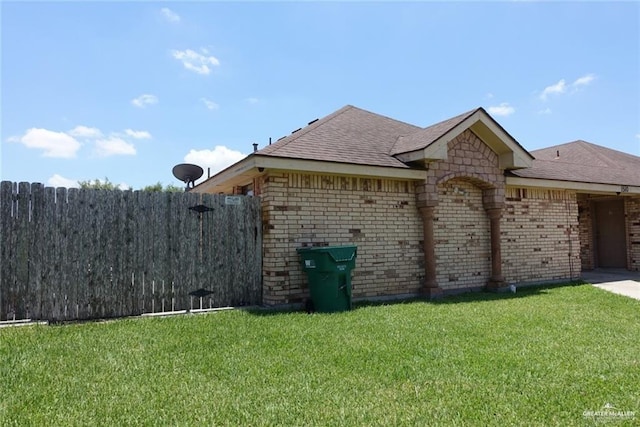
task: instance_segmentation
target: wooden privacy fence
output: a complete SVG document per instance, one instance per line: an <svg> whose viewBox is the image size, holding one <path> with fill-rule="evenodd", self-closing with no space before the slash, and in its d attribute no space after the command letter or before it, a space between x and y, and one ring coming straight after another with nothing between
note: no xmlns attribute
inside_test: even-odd
<svg viewBox="0 0 640 427"><path fill-rule="evenodd" d="M261 303L261 225L259 198L247 196L229 196L188 193L52 188L37 184L4 182L0 183L0 321L25 319L66 320L117 317L141 314Z"/></svg>

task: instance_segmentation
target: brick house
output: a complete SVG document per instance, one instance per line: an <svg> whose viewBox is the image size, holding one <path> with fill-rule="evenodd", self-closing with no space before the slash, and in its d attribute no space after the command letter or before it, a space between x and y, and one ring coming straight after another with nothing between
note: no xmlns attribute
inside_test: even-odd
<svg viewBox="0 0 640 427"><path fill-rule="evenodd" d="M263 298L265 304L300 303L308 297L306 281L296 251L297 247L349 244L358 245L358 257L352 280L355 299L400 298L421 295L432 298L444 293L483 289L498 290L508 285L579 279L582 269L613 267L640 270L640 158L582 141L577 141L529 153L481 107L424 129L351 106L347 106L255 152L195 187L194 192L260 195L263 219Z"/></svg>

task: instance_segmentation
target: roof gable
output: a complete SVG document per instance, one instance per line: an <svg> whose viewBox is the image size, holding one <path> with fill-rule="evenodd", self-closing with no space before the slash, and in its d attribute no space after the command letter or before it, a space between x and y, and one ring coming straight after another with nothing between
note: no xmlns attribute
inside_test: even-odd
<svg viewBox="0 0 640 427"><path fill-rule="evenodd" d="M479 109L474 109L452 118L443 121L419 130L409 135L399 137L391 152L391 156L410 152L422 149L436 141Z"/></svg>
<svg viewBox="0 0 640 427"><path fill-rule="evenodd" d="M420 130L410 135L399 137L392 151L393 155L404 162L426 162L436 160L446 160L448 156L448 143L467 129L471 130L477 136L499 156L499 164L501 169L514 169L530 167L533 159L532 155L528 152L481 107Z"/></svg>

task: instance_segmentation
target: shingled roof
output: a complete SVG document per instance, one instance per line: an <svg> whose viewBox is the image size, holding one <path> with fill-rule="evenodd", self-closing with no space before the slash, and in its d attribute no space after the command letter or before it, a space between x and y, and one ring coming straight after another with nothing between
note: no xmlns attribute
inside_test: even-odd
<svg viewBox="0 0 640 427"><path fill-rule="evenodd" d="M538 150L532 152L535 159L531 168L511 171L512 175L517 177L577 182L634 186L640 186L640 157L607 148L584 141L580 140Z"/></svg>
<svg viewBox="0 0 640 427"><path fill-rule="evenodd" d="M350 163L377 166L404 168L410 167L394 157L390 153L399 136L415 133L422 128L348 105L333 113L256 152L257 155L313 160Z"/></svg>
<svg viewBox="0 0 640 427"><path fill-rule="evenodd" d="M583 141L577 141L540 150L529 153L481 107L424 128L419 127L348 105L325 117L311 122L306 126L250 155L213 176L198 186L200 190L215 192L228 191L233 186L244 185L266 169L278 169L410 179L425 179L424 163L448 159L447 143L468 128L498 155L500 166L507 174L507 183L511 182L515 185L556 185L592 189L593 185L608 185L640 187L640 158ZM558 184L558 180L574 184Z"/></svg>
<svg viewBox="0 0 640 427"><path fill-rule="evenodd" d="M447 152L446 143L465 129L470 129L484 140L501 158L501 165L505 168L529 167L532 159L530 154L481 108L477 108L425 128L419 127L348 105L321 119L317 120L253 154L257 156L265 156L303 160L311 160L372 166L390 167L408 169L425 160L437 160L446 158Z"/></svg>

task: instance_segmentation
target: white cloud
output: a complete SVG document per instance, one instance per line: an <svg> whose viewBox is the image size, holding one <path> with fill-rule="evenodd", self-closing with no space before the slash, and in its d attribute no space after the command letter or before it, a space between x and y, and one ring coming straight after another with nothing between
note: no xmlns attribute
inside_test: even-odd
<svg viewBox="0 0 640 427"><path fill-rule="evenodd" d="M131 137L135 139L150 139L152 138L151 134L147 131L137 131L130 129L126 129L125 132L126 135Z"/></svg>
<svg viewBox="0 0 640 427"><path fill-rule="evenodd" d="M172 23L176 23L180 22L181 19L179 15L168 8L162 8L160 11L167 21Z"/></svg>
<svg viewBox="0 0 640 427"><path fill-rule="evenodd" d="M494 97L493 93L490 92L486 94L486 98L488 99L492 99Z"/></svg>
<svg viewBox="0 0 640 427"><path fill-rule="evenodd" d="M538 114L544 115L545 114L551 114L552 112L552 110L551 109L547 107L547 108L538 111Z"/></svg>
<svg viewBox="0 0 640 427"><path fill-rule="evenodd" d="M97 128L88 127L80 125L69 131L68 130L68 134L75 137L84 138L98 138L103 136L102 132Z"/></svg>
<svg viewBox="0 0 640 427"><path fill-rule="evenodd" d="M208 51L205 49L201 49L201 53L189 49L183 51L175 50L172 51L172 56L176 59L182 62L183 66L187 69L196 73L206 75L210 74L211 70L210 66L219 66L220 64L218 59L213 56L208 56Z"/></svg>
<svg viewBox="0 0 640 427"><path fill-rule="evenodd" d="M582 87L589 85L595 80L596 76L593 74L587 74L578 78L571 84L567 85L565 79L562 79L555 84L545 87L540 96L540 100L546 101L549 95L554 94L561 94L566 93L568 88L572 89L570 93L574 93Z"/></svg>
<svg viewBox="0 0 640 427"><path fill-rule="evenodd" d="M77 180L66 178L58 174L55 174L49 178L47 182L48 185L54 187L77 188L79 188L79 184Z"/></svg>
<svg viewBox="0 0 640 427"><path fill-rule="evenodd" d="M590 84L595 78L596 77L592 74L588 74L577 79L571 85L575 87L580 86L585 86Z"/></svg>
<svg viewBox="0 0 640 427"><path fill-rule="evenodd" d="M501 116L508 116L514 113L515 112L515 108L510 105L506 102L504 102L496 106L492 106L488 108L488 112L492 115Z"/></svg>
<svg viewBox="0 0 640 427"><path fill-rule="evenodd" d="M40 128L32 128L27 130L25 134L20 138L14 137L9 138L9 141L22 143L25 147L43 150L43 156L47 157L62 158L74 158L81 145L75 138L68 134L63 132L57 132Z"/></svg>
<svg viewBox="0 0 640 427"><path fill-rule="evenodd" d="M95 143L95 153L100 157L107 157L115 155L136 155L136 150L133 144L129 143L118 137L111 136L110 138L97 140Z"/></svg>
<svg viewBox="0 0 640 427"><path fill-rule="evenodd" d="M566 83L564 79L561 79L560 81L553 85L547 86L542 92L539 99L546 100L548 95L553 94L557 94L564 93L566 90Z"/></svg>
<svg viewBox="0 0 640 427"><path fill-rule="evenodd" d="M189 153L183 158L186 162L200 165L205 171L205 178L207 174L207 168L211 168L211 176L234 163L246 157L246 154L228 148L224 146L215 146L213 150L190 150Z"/></svg>
<svg viewBox="0 0 640 427"><path fill-rule="evenodd" d="M246 101L251 105L255 105L259 103L260 101L259 99L254 97L250 97L249 99L248 97Z"/></svg>
<svg viewBox="0 0 640 427"><path fill-rule="evenodd" d="M130 101L135 106L140 108L144 108L148 105L153 105L158 103L158 99L155 95L149 94L144 94Z"/></svg>
<svg viewBox="0 0 640 427"><path fill-rule="evenodd" d="M215 110L219 109L219 105L212 101L205 98L201 98L201 99L205 105L209 110Z"/></svg>

